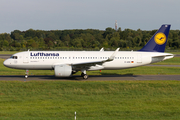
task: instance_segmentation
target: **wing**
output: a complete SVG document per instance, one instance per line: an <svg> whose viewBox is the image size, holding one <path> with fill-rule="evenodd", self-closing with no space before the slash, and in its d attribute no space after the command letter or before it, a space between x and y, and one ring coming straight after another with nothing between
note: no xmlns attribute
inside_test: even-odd
<svg viewBox="0 0 180 120"><path fill-rule="evenodd" d="M100 69L101 68L102 70L102 65L101 67L99 66L106 62L113 61L115 57L119 50L119 49L118 47L115 51L108 59L99 61L86 62L72 63L71 65L76 69L83 69L81 68L85 69L89 69L91 66L95 66L98 65Z"/></svg>

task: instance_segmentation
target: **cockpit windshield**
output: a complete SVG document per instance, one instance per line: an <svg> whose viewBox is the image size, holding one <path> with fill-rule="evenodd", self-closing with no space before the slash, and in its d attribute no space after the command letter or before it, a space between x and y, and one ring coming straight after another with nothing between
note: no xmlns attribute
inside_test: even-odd
<svg viewBox="0 0 180 120"><path fill-rule="evenodd" d="M12 56L9 58L16 59L17 59L17 56Z"/></svg>

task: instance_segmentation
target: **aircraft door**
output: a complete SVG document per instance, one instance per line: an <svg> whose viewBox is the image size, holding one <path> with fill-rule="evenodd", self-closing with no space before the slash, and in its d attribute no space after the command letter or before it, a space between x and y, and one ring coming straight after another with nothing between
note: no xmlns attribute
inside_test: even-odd
<svg viewBox="0 0 180 120"><path fill-rule="evenodd" d="M142 63L142 55L141 54L137 54L137 63Z"/></svg>
<svg viewBox="0 0 180 120"><path fill-rule="evenodd" d="M28 53L24 53L23 56L23 63L29 63L29 54Z"/></svg>

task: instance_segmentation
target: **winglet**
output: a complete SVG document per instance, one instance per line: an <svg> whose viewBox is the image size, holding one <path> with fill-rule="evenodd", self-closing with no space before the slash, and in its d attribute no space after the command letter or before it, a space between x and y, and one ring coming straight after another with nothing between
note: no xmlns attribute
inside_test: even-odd
<svg viewBox="0 0 180 120"><path fill-rule="evenodd" d="M114 60L114 59L120 48L117 48L113 54L109 57L107 61L110 61Z"/></svg>
<svg viewBox="0 0 180 120"><path fill-rule="evenodd" d="M101 52L104 51L104 48L101 48L100 50Z"/></svg>

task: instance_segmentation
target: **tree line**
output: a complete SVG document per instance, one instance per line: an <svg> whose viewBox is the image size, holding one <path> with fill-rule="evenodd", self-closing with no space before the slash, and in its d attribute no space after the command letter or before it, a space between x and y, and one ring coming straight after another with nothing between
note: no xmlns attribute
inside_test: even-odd
<svg viewBox="0 0 180 120"><path fill-rule="evenodd" d="M138 29L138 30L127 29L121 30L121 27L117 30L109 27L104 30L87 29L85 30L80 29L70 30L50 30L52 31L36 30L30 29L26 31L15 30L10 33L11 34L5 33L0 34L0 51L25 51L29 49L32 50L98 50L103 47L107 50L113 50L119 47L123 50L137 50L143 47L153 35L157 30L153 30L149 31L143 30ZM166 49L175 50L180 48L180 30L170 30L168 41L166 47Z"/></svg>

